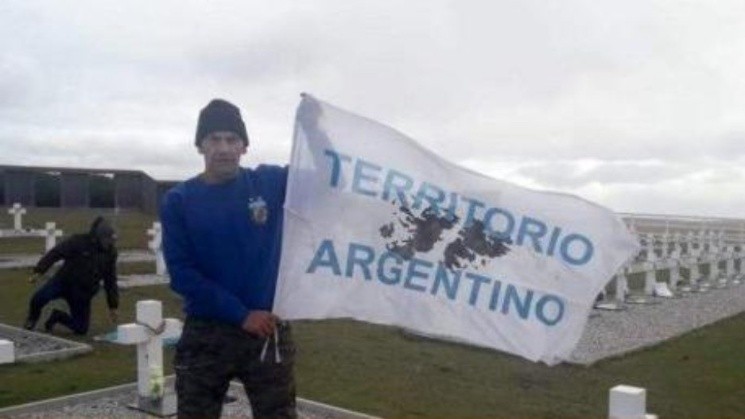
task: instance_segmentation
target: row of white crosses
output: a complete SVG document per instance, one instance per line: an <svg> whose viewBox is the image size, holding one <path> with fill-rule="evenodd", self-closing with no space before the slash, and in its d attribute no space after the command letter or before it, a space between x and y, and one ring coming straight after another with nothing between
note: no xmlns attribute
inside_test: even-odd
<svg viewBox="0 0 745 419"><path fill-rule="evenodd" d="M26 209L22 207L19 203L15 203L8 211L14 218L14 226L13 230L0 230L0 237L43 237L46 239L45 246L46 252L56 245L57 237L62 237L63 231L56 229L56 223L52 222L47 222L44 229L28 230L23 230L22 216L27 213ZM148 243L148 248L155 254L156 270L156 275L166 275L166 267L162 250L162 228L160 222L154 222L151 228L146 231L150 239Z"/></svg>
<svg viewBox="0 0 745 419"><path fill-rule="evenodd" d="M614 278L616 299L620 301L641 302L650 302L652 296L673 297L675 292L707 291L712 285L722 287L741 283L745 266L745 250L742 245L739 252L734 251L737 246L733 243L725 244L723 232L701 231L697 233L691 232L685 235L678 233L672 235L665 233L658 238L651 234L641 235L643 248L637 258L624 266ZM627 274L644 273L644 288L641 294L628 299L629 293ZM657 271L669 270L670 278L669 283L657 282ZM685 267L690 272L687 282L684 286L678 287L682 280L680 269ZM709 264L709 275L705 279L702 275L699 268L701 264ZM719 265L723 261L725 265L724 272L720 272ZM740 260L740 268L738 273L736 267L736 260Z"/></svg>
<svg viewBox="0 0 745 419"><path fill-rule="evenodd" d="M723 232L709 232L701 231L698 236L693 233L689 233L683 242L687 245L685 255L682 251L681 241L679 237L668 243L668 247L676 245L676 249L669 253L663 253L667 258L667 265L661 268L669 267L671 271L671 286L676 287L681 280L680 267L689 268L688 284L684 287L686 291L692 291L697 285L701 291L711 286L723 287L729 284L739 284L742 271L745 266L742 262L745 257L742 247L739 252L735 251L736 245L732 243L725 243ZM703 278L698 267L702 264L709 264L709 270L708 277ZM740 272L736 272L735 260L740 260ZM723 261L725 266L724 271L720 271L719 265Z"/></svg>
<svg viewBox="0 0 745 419"><path fill-rule="evenodd" d="M45 251L48 251L56 245L57 239L63 235L63 231L56 228L56 223L48 221L43 229L23 229L22 216L28 211L18 203L15 203L7 212L14 217L14 226L12 230L0 230L0 238L34 237L41 237L45 239Z"/></svg>
<svg viewBox="0 0 745 419"><path fill-rule="evenodd" d="M22 216L28 211L16 202L7 212L14 216L14 228L11 230L0 230L0 238L37 237L45 238L45 251L48 251L55 246L57 242L57 238L63 236L63 231L56 228L56 223L52 222L47 222L44 229L23 229ZM162 228L160 222L154 222L151 228L146 231L150 239L148 243L148 247L153 253L155 257L156 269L156 274L162 276L167 275L167 270L163 254L162 245Z"/></svg>

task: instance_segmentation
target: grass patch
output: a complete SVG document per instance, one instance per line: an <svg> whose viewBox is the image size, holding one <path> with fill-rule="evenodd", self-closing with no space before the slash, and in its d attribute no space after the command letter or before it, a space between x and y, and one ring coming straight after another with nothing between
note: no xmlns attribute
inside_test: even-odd
<svg viewBox="0 0 745 419"><path fill-rule="evenodd" d="M94 347L94 353L65 360L33 364L17 364L0 366L0 407L12 405L136 381L136 352L134 348L92 341L92 337L112 330L116 327L110 323L106 314L107 309L102 291L93 301L91 328L88 337L83 338L73 335L60 325L56 329L56 335L68 339L87 343ZM27 303L34 286L25 282L30 271L19 269L0 271L0 282L4 291L0 295L0 323L20 326L27 312ZM120 322L134 322L134 306L137 301L145 299L158 299L164 302L164 315L170 317L180 317L180 301L166 286L152 286L126 289L120 289ZM167 348L165 355L167 373L171 373L172 350ZM46 307L44 316L55 306L65 306L61 301L56 301Z"/></svg>
<svg viewBox="0 0 745 419"><path fill-rule="evenodd" d="M620 383L648 388L648 410L663 417L741 417L745 411L745 344L745 312L663 344L589 367L565 365L549 367L497 352L416 337L394 328L343 320L295 323L294 332L298 347L297 370L299 396L386 417L607 417L608 389ZM94 353L66 360L38 364L0 366L0 407L13 405L136 381L136 348L97 342L59 332L61 336L91 344ZM0 322L19 326L26 313L26 305L33 288L26 280L30 269L0 270ZM163 301L165 316L181 317L179 299L165 285L121 289L121 322L132 322L136 300L157 299ZM104 298L101 292L94 301L90 336L112 331L113 327L107 320ZM120 273L148 273L154 269L152 262L120 265ZM171 373L172 349L166 349L166 373Z"/></svg>

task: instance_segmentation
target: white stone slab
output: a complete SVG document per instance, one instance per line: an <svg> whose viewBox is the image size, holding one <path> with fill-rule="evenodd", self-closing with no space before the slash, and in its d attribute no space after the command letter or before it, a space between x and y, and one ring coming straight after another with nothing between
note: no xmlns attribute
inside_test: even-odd
<svg viewBox="0 0 745 419"><path fill-rule="evenodd" d="M15 362L15 351L14 344L11 340L0 339L0 364L6 364Z"/></svg>
<svg viewBox="0 0 745 419"><path fill-rule="evenodd" d="M67 358L84 354L92 351L92 347L87 344L66 339L49 334L36 332L0 323L0 340L7 340L13 342L14 348L14 363L27 363L42 362Z"/></svg>
<svg viewBox="0 0 745 419"><path fill-rule="evenodd" d="M609 400L609 409L608 413L609 419L646 419L646 390L642 388L625 385L619 385L610 389Z"/></svg>

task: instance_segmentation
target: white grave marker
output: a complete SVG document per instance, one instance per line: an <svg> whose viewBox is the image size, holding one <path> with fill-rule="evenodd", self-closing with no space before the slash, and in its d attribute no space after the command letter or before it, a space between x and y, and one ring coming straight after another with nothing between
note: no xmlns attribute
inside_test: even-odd
<svg viewBox="0 0 745 419"><path fill-rule="evenodd" d="M689 271L688 285L682 289L687 292L692 292L701 291L697 287L701 278L700 279L699 262L699 257L702 251L700 243L697 243L695 232L689 232L687 246L687 259Z"/></svg>
<svg viewBox="0 0 745 419"><path fill-rule="evenodd" d="M736 276L735 261L735 256L734 245L728 243L725 247L725 270L726 274L729 278L733 278Z"/></svg>
<svg viewBox="0 0 745 419"><path fill-rule="evenodd" d="M674 233L671 244L670 260L671 260L669 271L670 278L669 282L671 290L677 290L680 279L680 266L682 255L682 237L680 233Z"/></svg>
<svg viewBox="0 0 745 419"><path fill-rule="evenodd" d="M13 342L5 339L0 339L0 364L14 363L15 359L15 350Z"/></svg>
<svg viewBox="0 0 745 419"><path fill-rule="evenodd" d="M164 259L162 248L162 228L160 222L154 222L152 228L147 230L147 234L152 238L148 243L149 249L154 252L156 264L156 274L161 276L166 274L166 265Z"/></svg>
<svg viewBox="0 0 745 419"><path fill-rule="evenodd" d="M718 264L718 250L716 240L716 234L713 230L708 233L708 246L707 259L709 262L709 272L708 276L707 281L711 283L717 281L719 273Z"/></svg>
<svg viewBox="0 0 745 419"><path fill-rule="evenodd" d="M727 270L730 277L730 280L733 285L738 285L742 283L740 276L741 276L736 267L736 264L739 264L742 268L742 262L736 262L741 256L741 251L737 250L736 245L732 244L729 246L730 252L728 263L728 268Z"/></svg>
<svg viewBox="0 0 745 419"><path fill-rule="evenodd" d="M117 342L137 345L138 397L144 400L162 399L164 392L162 380L163 376L163 339L172 338L180 336L182 328L181 320L169 318L162 319L162 302L155 300L145 300L136 302L136 322L117 326ZM160 378L160 383L155 382Z"/></svg>
<svg viewBox="0 0 745 419"><path fill-rule="evenodd" d="M647 259L644 283L644 295L650 296L654 294L656 279L656 263L658 259L655 249L656 243L656 237L652 234L647 234L646 245L646 251Z"/></svg>
<svg viewBox="0 0 745 419"><path fill-rule="evenodd" d="M709 253L711 248L707 239L707 234L706 230L702 230L699 234L699 262L706 262L710 257ZM711 284L708 277L703 276L703 275L700 271L700 266L698 265L695 267L697 268L696 272L698 276L698 292L705 292L710 290ZM711 273L711 264L709 270Z"/></svg>
<svg viewBox="0 0 745 419"><path fill-rule="evenodd" d="M629 291L628 284L628 279L626 275L626 271L625 267L616 275L615 288L615 292L616 300L621 302L625 301Z"/></svg>
<svg viewBox="0 0 745 419"><path fill-rule="evenodd" d="M625 268L621 268L618 273L614 275L608 285L606 285L600 293L598 298L593 306L596 309L617 311L625 308L623 304L626 292L625 285L626 287L626 278L624 272ZM607 288L612 286L615 290L615 294L613 299L608 298Z"/></svg>
<svg viewBox="0 0 745 419"><path fill-rule="evenodd" d="M52 249L56 244L57 237L61 237L63 234L62 230L56 229L56 222L47 222L45 225L45 230L43 231L45 235L45 250L48 251Z"/></svg>
<svg viewBox="0 0 745 419"><path fill-rule="evenodd" d="M643 246L645 256L644 260L637 264L633 272L644 272L644 281L643 290L629 290L629 295L627 295L626 302L633 304L653 304L658 302L654 299L655 293L656 276L657 266L657 255L655 251L655 247L656 239L653 234L644 234L645 239Z"/></svg>
<svg viewBox="0 0 745 419"><path fill-rule="evenodd" d="M619 385L610 389L609 400L609 419L649 419L656 418L658 416L646 413L646 390L642 388L625 385Z"/></svg>
<svg viewBox="0 0 745 419"><path fill-rule="evenodd" d="M718 288L726 288L729 284L729 280L728 273L726 269L727 260L729 259L729 253L724 240L724 231L719 231L715 236L716 248L717 252L715 259L712 263L712 266L716 266L716 274L713 278ZM719 263L723 261L724 265L725 265L723 270Z"/></svg>
<svg viewBox="0 0 745 419"><path fill-rule="evenodd" d="M14 203L12 207L7 212L12 215L14 219L14 230L19 231L23 229L22 224L22 216L26 213L26 209L22 207L19 203Z"/></svg>

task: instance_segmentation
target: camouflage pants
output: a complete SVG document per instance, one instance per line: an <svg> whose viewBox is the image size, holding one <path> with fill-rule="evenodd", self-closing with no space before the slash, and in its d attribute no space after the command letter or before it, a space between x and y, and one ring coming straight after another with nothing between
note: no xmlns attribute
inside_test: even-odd
<svg viewBox="0 0 745 419"><path fill-rule="evenodd" d="M270 339L263 362L260 358L266 339L251 335L239 328L224 324L191 319L186 319L182 336L178 343L174 363L176 374L176 390L178 398L178 418L220 418L224 397L232 379L237 378L242 382L250 402L254 418L270 417L296 418L294 368L295 349L289 324L281 323L278 327L278 358L276 353L274 337Z"/></svg>

